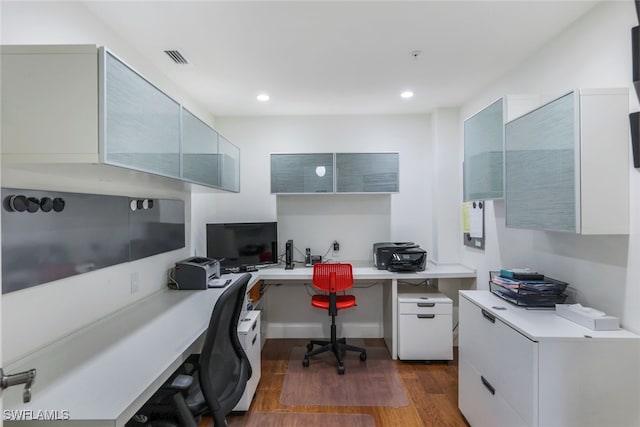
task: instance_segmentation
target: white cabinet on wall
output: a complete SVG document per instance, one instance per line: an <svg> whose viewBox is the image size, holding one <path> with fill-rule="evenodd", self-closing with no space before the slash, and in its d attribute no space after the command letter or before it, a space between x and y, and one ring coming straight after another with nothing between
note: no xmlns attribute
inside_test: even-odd
<svg viewBox="0 0 640 427"><path fill-rule="evenodd" d="M464 163L463 170L464 192L463 196L465 201L502 199L504 195L504 123L528 111L534 107L538 97L530 95L507 95L490 104L464 121Z"/></svg>
<svg viewBox="0 0 640 427"><path fill-rule="evenodd" d="M626 427L640 425L640 408L637 401L640 391L640 337L624 330L608 331L592 331L546 310L530 310L507 303L487 291L460 291L459 310L459 408L472 427L566 427L570 426L591 427Z"/></svg>
<svg viewBox="0 0 640 427"><path fill-rule="evenodd" d="M219 170L217 133L106 49L91 45L52 46L2 46L1 76L2 80L2 134L3 164L105 164L220 188L220 176L225 174ZM232 162L227 162L232 178L227 188L235 192L239 186L239 151L236 146Z"/></svg>
<svg viewBox="0 0 640 427"><path fill-rule="evenodd" d="M220 174L220 183L219 187L222 189L234 192L240 192L240 149L222 135L218 135L219 166Z"/></svg>
<svg viewBox="0 0 640 427"><path fill-rule="evenodd" d="M506 223L508 227L590 234L627 234L629 230L629 177L628 89L586 89L576 90L505 124L505 189Z"/></svg>
<svg viewBox="0 0 640 427"><path fill-rule="evenodd" d="M399 191L399 153L335 153L336 167L336 192L341 193L394 193Z"/></svg>
<svg viewBox="0 0 640 427"><path fill-rule="evenodd" d="M183 178L195 182L217 187L220 185L219 168L218 141L218 133L190 112L183 108L182 111L182 160Z"/></svg>
<svg viewBox="0 0 640 427"><path fill-rule="evenodd" d="M278 194L329 193L393 193L399 191L399 153L319 153L297 154L279 154L271 154L271 193Z"/></svg>
<svg viewBox="0 0 640 427"><path fill-rule="evenodd" d="M334 189L333 176L334 178L334 161L332 153L313 153L311 154L271 154L271 193L277 194L316 193L332 193Z"/></svg>
<svg viewBox="0 0 640 427"><path fill-rule="evenodd" d="M176 178L180 178L180 131L181 109L180 105L126 65L108 51L100 49L99 57L100 91L103 107L99 121L101 128L99 155L104 163Z"/></svg>

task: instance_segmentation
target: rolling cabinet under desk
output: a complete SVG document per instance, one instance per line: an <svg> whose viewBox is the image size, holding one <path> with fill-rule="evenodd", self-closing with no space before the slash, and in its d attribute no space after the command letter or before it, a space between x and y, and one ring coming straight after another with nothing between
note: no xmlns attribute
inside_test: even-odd
<svg viewBox="0 0 640 427"><path fill-rule="evenodd" d="M612 331L593 331L559 316L552 310L530 310L510 304L487 291L459 291L459 408L471 426L512 427L524 426L533 427L625 427L640 426L640 337L623 329Z"/></svg>
<svg viewBox="0 0 640 427"><path fill-rule="evenodd" d="M452 300L443 294L435 292L412 293L398 292L398 358L402 360L453 360L452 305Z"/></svg>
<svg viewBox="0 0 640 427"><path fill-rule="evenodd" d="M383 338L393 360L398 358L398 282L405 280L444 279L461 279L466 278L475 279L476 273L474 269L458 264L434 264L430 263L425 271L417 272L397 273L384 270L379 270L371 266L361 267L354 263L353 268L354 281L365 280L379 280L385 282L382 288L382 295L383 305L382 310ZM270 267L261 269L258 274L258 279L268 282L293 282L298 281L311 282L313 274L313 268L297 267L291 270L286 270L281 267ZM263 315L263 321L269 318L268 309ZM451 327L448 335L452 335Z"/></svg>

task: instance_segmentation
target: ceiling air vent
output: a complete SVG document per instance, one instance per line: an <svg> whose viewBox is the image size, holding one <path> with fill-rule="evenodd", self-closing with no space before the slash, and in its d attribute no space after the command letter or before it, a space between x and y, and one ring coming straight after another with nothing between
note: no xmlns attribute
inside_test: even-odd
<svg viewBox="0 0 640 427"><path fill-rule="evenodd" d="M179 51L175 50L165 50L164 52L177 64L188 64L188 62L182 55Z"/></svg>

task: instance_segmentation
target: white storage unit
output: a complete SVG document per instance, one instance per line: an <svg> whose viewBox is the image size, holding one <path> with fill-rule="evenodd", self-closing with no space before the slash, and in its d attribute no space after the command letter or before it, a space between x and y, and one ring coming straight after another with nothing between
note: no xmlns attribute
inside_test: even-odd
<svg viewBox="0 0 640 427"><path fill-rule="evenodd" d="M98 171L132 180L128 171L134 171L166 177L235 192L239 191L240 150L208 125L186 110L176 101L105 48L94 45L53 45L25 46L0 46L2 87L1 106L3 166L30 165L39 170L62 170L67 174L71 173L68 165L76 165L73 169L93 175ZM119 168L98 168L94 165L111 165Z"/></svg>
<svg viewBox="0 0 640 427"><path fill-rule="evenodd" d="M403 360L453 360L452 325L452 300L440 293L398 293L398 357Z"/></svg>
<svg viewBox="0 0 640 427"><path fill-rule="evenodd" d="M504 123L534 108L538 101L538 97L534 95L508 95L499 99L468 118L464 120L463 201L504 199Z"/></svg>
<svg viewBox="0 0 640 427"><path fill-rule="evenodd" d="M608 89L581 89L573 91L505 124L505 218L507 227L588 234L629 234L629 130L628 111L629 107L628 88Z"/></svg>
<svg viewBox="0 0 640 427"><path fill-rule="evenodd" d="M247 411L249 408L261 376L261 353L260 310L247 311L245 316L240 319L238 326L238 336L241 344L249 359L252 370L252 375L247 384L244 392L240 400L233 410L236 411Z"/></svg>
<svg viewBox="0 0 640 427"><path fill-rule="evenodd" d="M519 426L540 427L583 427L590 426L627 427L640 425L640 407L637 402L640 392L640 337L625 330L611 331L593 331L569 321L548 310L530 310L507 303L487 291L460 291L459 317L459 408L472 427L515 427Z"/></svg>

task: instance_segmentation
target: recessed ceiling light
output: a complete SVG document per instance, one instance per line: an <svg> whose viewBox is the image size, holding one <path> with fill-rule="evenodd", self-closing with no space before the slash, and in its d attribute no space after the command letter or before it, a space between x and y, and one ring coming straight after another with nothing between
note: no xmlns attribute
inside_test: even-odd
<svg viewBox="0 0 640 427"><path fill-rule="evenodd" d="M263 102L265 102L269 100L270 98L268 94L264 93L257 95L257 100Z"/></svg>
<svg viewBox="0 0 640 427"><path fill-rule="evenodd" d="M411 91L403 91L400 96L405 99L412 98L414 95L415 94Z"/></svg>

